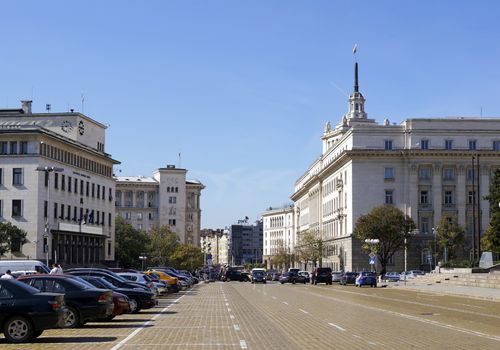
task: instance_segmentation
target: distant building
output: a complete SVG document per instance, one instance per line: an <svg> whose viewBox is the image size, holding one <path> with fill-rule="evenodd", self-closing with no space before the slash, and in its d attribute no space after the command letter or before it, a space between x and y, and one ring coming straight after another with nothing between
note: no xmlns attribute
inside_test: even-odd
<svg viewBox="0 0 500 350"><path fill-rule="evenodd" d="M154 227L168 226L172 231L178 234L181 242L196 245L200 244L200 235L201 213L200 200L201 192L205 187L200 181L186 180L187 169L177 168L172 165L158 169L154 172L152 177L136 176L116 176L116 213L132 224L134 228L147 231Z"/></svg>
<svg viewBox="0 0 500 350"><path fill-rule="evenodd" d="M229 264L228 253L228 232L222 229L218 229L214 230L210 229L202 229L201 232L201 240L200 242L202 250L206 255L207 257L209 253L212 257L212 264L215 265L227 266Z"/></svg>
<svg viewBox="0 0 500 350"><path fill-rule="evenodd" d="M418 226L409 249L408 269L428 269L435 266L433 229L441 219L455 220L466 230L468 245L464 254L467 259L475 246L477 255L477 240L489 224L489 203L484 197L488 195L491 176L500 166L500 118L413 118L396 125L386 119L383 124L378 124L372 119L368 119L365 109L365 99L359 91L358 80L358 67L356 62L354 91L349 98L348 111L336 126L326 124L322 138L323 152L296 182L294 192L291 198L295 204L297 238L300 242L300 233L308 230L316 233L323 241L323 264L336 270L357 271L370 268L367 254L352 234L359 216L369 213L374 207L386 204L395 206L411 217ZM400 251L390 262L388 269L398 271L404 270L404 255Z"/></svg>
<svg viewBox="0 0 500 350"><path fill-rule="evenodd" d="M296 243L295 220L295 211L293 205L280 208L270 208L262 214L263 228L263 262L269 269L271 266L271 260L274 255L283 252L287 254L294 254Z"/></svg>
<svg viewBox="0 0 500 350"><path fill-rule="evenodd" d="M115 235L114 224L115 219L113 165L120 164L105 151L105 136L106 126L79 112L57 113L32 113L31 107L32 101L22 101L22 109L0 109L0 221L8 221L27 232L28 242L22 246L14 245L13 250L6 254L8 258L49 260L67 266L100 264L114 260Z"/></svg>
<svg viewBox="0 0 500 350"><path fill-rule="evenodd" d="M252 225L248 224L246 220L241 220L245 223L230 226L229 231L229 258L231 266L240 265L247 263L262 263L263 239L263 224L261 220Z"/></svg>

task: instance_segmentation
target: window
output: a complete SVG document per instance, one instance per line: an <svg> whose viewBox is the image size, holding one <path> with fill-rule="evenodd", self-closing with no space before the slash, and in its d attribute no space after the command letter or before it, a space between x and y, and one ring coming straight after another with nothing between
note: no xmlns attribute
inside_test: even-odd
<svg viewBox="0 0 500 350"><path fill-rule="evenodd" d="M431 175L431 169L426 167L419 169L419 178L422 180L429 180Z"/></svg>
<svg viewBox="0 0 500 350"><path fill-rule="evenodd" d="M452 168L444 168L443 171L443 179L446 180L453 180L454 178L454 169Z"/></svg>
<svg viewBox="0 0 500 350"><path fill-rule="evenodd" d="M171 204L175 204L176 202L176 197L169 197L169 203Z"/></svg>
<svg viewBox="0 0 500 350"><path fill-rule="evenodd" d="M477 144L476 140L469 140L469 150L476 150L476 144Z"/></svg>
<svg viewBox="0 0 500 350"><path fill-rule="evenodd" d="M48 202L46 201L44 201L44 217L47 218L48 212Z"/></svg>
<svg viewBox="0 0 500 350"><path fill-rule="evenodd" d="M424 234L428 234L429 232L429 218L427 217L423 217L421 218L420 227L420 233Z"/></svg>
<svg viewBox="0 0 500 350"><path fill-rule="evenodd" d="M108 213L108 226L111 226L112 224L112 217L111 213Z"/></svg>
<svg viewBox="0 0 500 350"><path fill-rule="evenodd" d="M385 170L384 179L387 180L394 180L394 169L391 167L386 167Z"/></svg>
<svg viewBox="0 0 500 350"><path fill-rule="evenodd" d="M0 199L0 218L3 217L3 204L2 206L3 202L2 199L1 201Z"/></svg>
<svg viewBox="0 0 500 350"><path fill-rule="evenodd" d="M21 168L13 168L13 185L20 186L18 185L23 185L23 169Z"/></svg>
<svg viewBox="0 0 500 350"><path fill-rule="evenodd" d="M98 183L97 188L96 195L97 199L100 199L101 187Z"/></svg>
<svg viewBox="0 0 500 350"><path fill-rule="evenodd" d="M11 141L10 144L10 154L18 154L18 145L17 141Z"/></svg>
<svg viewBox="0 0 500 350"><path fill-rule="evenodd" d="M67 209L67 213L66 220L71 220L71 205L68 205Z"/></svg>
<svg viewBox="0 0 500 350"><path fill-rule="evenodd" d="M88 198L90 191L90 184L87 180L86 185L86 195Z"/></svg>
<svg viewBox="0 0 500 350"><path fill-rule="evenodd" d="M453 192L451 191L445 191L444 194L444 204L447 205L452 205L453 203Z"/></svg>
<svg viewBox="0 0 500 350"><path fill-rule="evenodd" d="M424 191L420 191L420 204L429 204L429 198L428 191L426 190L422 190Z"/></svg>
<svg viewBox="0 0 500 350"><path fill-rule="evenodd" d="M493 141L493 150L498 151L500 151L500 141Z"/></svg>
<svg viewBox="0 0 500 350"><path fill-rule="evenodd" d="M448 150L452 150L453 148L453 140L445 140L445 149Z"/></svg>
<svg viewBox="0 0 500 350"><path fill-rule="evenodd" d="M143 213L137 213L137 220L142 220L143 218Z"/></svg>
<svg viewBox="0 0 500 350"><path fill-rule="evenodd" d="M385 190L385 204L393 204L393 190Z"/></svg>
<svg viewBox="0 0 500 350"><path fill-rule="evenodd" d="M68 192L72 192L72 177L70 176L68 176Z"/></svg>
<svg viewBox="0 0 500 350"><path fill-rule="evenodd" d="M54 210L53 215L55 219L57 219L58 209L58 204L56 203L54 203L53 210Z"/></svg>
<svg viewBox="0 0 500 350"><path fill-rule="evenodd" d="M392 140L385 140L385 150L392 150L393 148L393 144Z"/></svg>
<svg viewBox="0 0 500 350"><path fill-rule="evenodd" d="M65 176L63 173L61 176L61 190L64 191L65 191L66 187L66 185L65 180L66 182Z"/></svg>
<svg viewBox="0 0 500 350"><path fill-rule="evenodd" d="M421 148L422 150L426 150L429 149L429 140L421 140Z"/></svg>
<svg viewBox="0 0 500 350"><path fill-rule="evenodd" d="M78 179L75 178L74 181L74 193L77 194L78 192Z"/></svg>
<svg viewBox="0 0 500 350"><path fill-rule="evenodd" d="M61 219L64 219L65 205L63 204L61 204L60 211L61 209L60 214L59 218Z"/></svg>
<svg viewBox="0 0 500 350"><path fill-rule="evenodd" d="M169 219L169 225L171 226L175 226L176 224L176 219Z"/></svg>
<svg viewBox="0 0 500 350"><path fill-rule="evenodd" d="M22 215L22 200L16 199L17 200L12 200L12 217L21 217Z"/></svg>
<svg viewBox="0 0 500 350"><path fill-rule="evenodd" d="M28 145L27 141L21 141L20 144L20 154L27 154L28 152Z"/></svg>
<svg viewBox="0 0 500 350"><path fill-rule="evenodd" d="M54 188L56 189L58 188L59 176L57 175L59 175L56 171L54 174Z"/></svg>
<svg viewBox="0 0 500 350"><path fill-rule="evenodd" d="M125 219L130 220L131 218L131 213L129 212L125 212L124 215L125 215Z"/></svg>
<svg viewBox="0 0 500 350"><path fill-rule="evenodd" d="M468 168L467 171L467 180L471 180L470 181L474 180L475 176L475 172L473 168Z"/></svg>
<svg viewBox="0 0 500 350"><path fill-rule="evenodd" d="M4 154L2 155L8 154L8 143L4 141L0 142L0 154Z"/></svg>
<svg viewBox="0 0 500 350"><path fill-rule="evenodd" d="M4 184L3 183L3 170L4 169L0 168L0 185Z"/></svg>
<svg viewBox="0 0 500 350"><path fill-rule="evenodd" d="M93 182L91 185L91 197L94 198L95 196L95 185Z"/></svg>
<svg viewBox="0 0 500 350"><path fill-rule="evenodd" d="M474 202L474 191L468 191L467 202L467 204L473 204Z"/></svg>

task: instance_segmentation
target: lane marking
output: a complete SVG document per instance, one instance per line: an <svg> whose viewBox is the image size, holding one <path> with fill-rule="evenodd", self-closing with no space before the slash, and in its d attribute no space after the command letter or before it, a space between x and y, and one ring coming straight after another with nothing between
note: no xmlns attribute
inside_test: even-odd
<svg viewBox="0 0 500 350"><path fill-rule="evenodd" d="M358 339L362 339L362 337L354 334L352 334L353 337Z"/></svg>
<svg viewBox="0 0 500 350"><path fill-rule="evenodd" d="M290 305L286 302L285 301L281 302L286 305Z"/></svg>
<svg viewBox="0 0 500 350"><path fill-rule="evenodd" d="M226 311L231 312L231 309L229 308L226 309L228 310Z"/></svg>
<svg viewBox="0 0 500 350"><path fill-rule="evenodd" d="M369 341L367 341L368 344L376 346L377 344L373 342Z"/></svg>
<svg viewBox="0 0 500 350"><path fill-rule="evenodd" d="M121 348L122 346L126 345L127 342L132 339L140 332L145 328L153 324L154 319L155 320L163 314L173 305L179 301L185 296L188 295L189 291L188 292L180 297L163 309L149 320L145 322L140 326L136 329L124 339L117 344L109 350L117 350Z"/></svg>
<svg viewBox="0 0 500 350"><path fill-rule="evenodd" d="M247 349L247 345L245 340L240 340L240 345L241 349Z"/></svg>
<svg viewBox="0 0 500 350"><path fill-rule="evenodd" d="M305 310L301 309L298 310L306 314L309 314L309 312Z"/></svg>
<svg viewBox="0 0 500 350"><path fill-rule="evenodd" d="M264 295L267 295L266 291L265 293L264 291Z"/></svg>
<svg viewBox="0 0 500 350"><path fill-rule="evenodd" d="M230 319L235 319L235 316L234 315L230 315Z"/></svg>
<svg viewBox="0 0 500 350"><path fill-rule="evenodd" d="M240 331L240 329L239 325L235 324L233 326L235 330L236 331Z"/></svg>
<svg viewBox="0 0 500 350"><path fill-rule="evenodd" d="M328 323L329 325L334 327L337 328L337 329L345 332L347 330L343 328L338 325L337 325L333 323Z"/></svg>
<svg viewBox="0 0 500 350"><path fill-rule="evenodd" d="M275 300L278 299L274 296L271 298Z"/></svg>
<svg viewBox="0 0 500 350"><path fill-rule="evenodd" d="M229 306L229 303L225 303L226 306Z"/></svg>
<svg viewBox="0 0 500 350"><path fill-rule="evenodd" d="M480 309L484 309L486 307L472 305L463 303L453 303L453 304L462 306L466 306Z"/></svg>

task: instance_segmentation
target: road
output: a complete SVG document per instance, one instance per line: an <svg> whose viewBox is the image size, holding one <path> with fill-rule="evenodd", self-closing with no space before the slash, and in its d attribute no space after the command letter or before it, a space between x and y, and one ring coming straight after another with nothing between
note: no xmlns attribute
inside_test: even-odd
<svg viewBox="0 0 500 350"><path fill-rule="evenodd" d="M116 321L105 323L90 323L79 329L48 330L32 344L8 345L2 337L0 343L1 350L20 349L38 350L53 349L90 349L94 350L167 349L363 349L500 349L500 302L480 300L391 288L356 288L352 286L298 285L271 283L255 285L249 283L231 282L225 283L217 282L197 285L189 291L161 299L158 307L133 315L120 316Z"/></svg>

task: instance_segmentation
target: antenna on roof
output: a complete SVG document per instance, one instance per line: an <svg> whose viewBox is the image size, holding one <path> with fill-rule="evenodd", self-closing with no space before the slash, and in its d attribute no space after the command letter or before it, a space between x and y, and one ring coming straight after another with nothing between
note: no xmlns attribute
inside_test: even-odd
<svg viewBox="0 0 500 350"><path fill-rule="evenodd" d="M480 106L480 115L482 118L483 114L483 108L484 107Z"/></svg>
<svg viewBox="0 0 500 350"><path fill-rule="evenodd" d="M181 152L179 152L178 155L178 165L179 163L178 167L181 168L182 168L181 163Z"/></svg>
<svg viewBox="0 0 500 350"><path fill-rule="evenodd" d="M85 99L83 89L81 92L81 101L82 115L84 112L84 103Z"/></svg>

